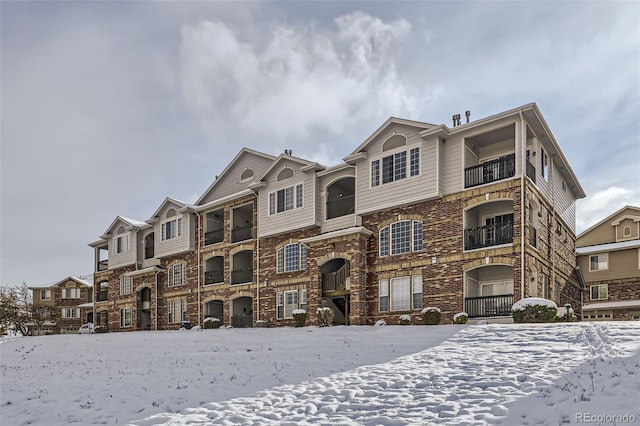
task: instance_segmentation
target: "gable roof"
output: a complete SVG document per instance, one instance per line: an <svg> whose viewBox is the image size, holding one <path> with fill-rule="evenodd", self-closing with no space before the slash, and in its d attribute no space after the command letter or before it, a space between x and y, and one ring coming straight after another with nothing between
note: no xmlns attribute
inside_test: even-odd
<svg viewBox="0 0 640 426"><path fill-rule="evenodd" d="M110 234L112 230L118 222L122 222L125 226L125 230L129 231L130 230L136 228L140 229L149 226L146 222L144 222L124 217L118 215L107 229L101 238L106 239Z"/></svg>
<svg viewBox="0 0 640 426"><path fill-rule="evenodd" d="M619 215L626 210L629 209L637 211L640 216L640 207L628 205L623 207L590 227L578 235L577 234L576 240L579 239L588 233L589 233L603 224L610 221L613 221L614 218Z"/></svg>
<svg viewBox="0 0 640 426"><path fill-rule="evenodd" d="M390 126L394 124L398 124L405 125L417 128L425 129L429 129L435 126L432 124L410 120L393 117L390 117L375 131L349 155L342 160L348 162L353 160L357 158L362 151L366 151L367 146L375 139L385 130Z"/></svg>
<svg viewBox="0 0 640 426"><path fill-rule="evenodd" d="M277 158L264 174L260 177L259 181L263 181L276 169L278 165L285 161L291 161L295 163L300 164L300 170L304 172L311 171L319 171L327 169L323 166L316 162L312 162L298 157L295 157L290 154L280 154Z"/></svg>
<svg viewBox="0 0 640 426"><path fill-rule="evenodd" d="M193 208L193 206L187 203L185 203L170 197L166 197L165 199L146 222L145 225L151 224L155 223L156 219L160 212L166 205L171 204L175 205L180 210Z"/></svg>
<svg viewBox="0 0 640 426"><path fill-rule="evenodd" d="M69 276L65 278L56 282L56 283L46 286L41 286L27 287L30 289L46 289L54 287L57 287L71 280L82 286L91 287L92 287L92 284L87 281L81 279L73 276Z"/></svg>
<svg viewBox="0 0 640 426"><path fill-rule="evenodd" d="M210 193L222 179L221 178L227 174L240 160L243 156L248 155L253 155L257 156L262 157L271 161L275 161L276 157L254 150L244 147L239 152L220 174L216 176L216 178L213 182L207 189L198 199L195 203L195 205L200 205L203 201Z"/></svg>

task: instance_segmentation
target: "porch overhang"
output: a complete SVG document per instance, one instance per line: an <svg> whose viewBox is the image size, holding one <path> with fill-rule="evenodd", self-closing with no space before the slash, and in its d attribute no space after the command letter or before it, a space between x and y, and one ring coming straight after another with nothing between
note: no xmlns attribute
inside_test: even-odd
<svg viewBox="0 0 640 426"><path fill-rule="evenodd" d="M606 302L589 304L583 305L582 311L608 310L621 309L627 309L640 308L640 300L626 300L624 301Z"/></svg>
<svg viewBox="0 0 640 426"><path fill-rule="evenodd" d="M374 234L373 232L362 226L358 226L334 231L322 234L311 237L300 239L300 243L306 244L319 242L330 239L343 237L356 234L360 234L368 237Z"/></svg>
<svg viewBox="0 0 640 426"><path fill-rule="evenodd" d="M149 267L129 272L123 275L127 277L132 277L140 275L148 274L153 273L160 272L164 271L164 268L157 266L151 266L153 267Z"/></svg>

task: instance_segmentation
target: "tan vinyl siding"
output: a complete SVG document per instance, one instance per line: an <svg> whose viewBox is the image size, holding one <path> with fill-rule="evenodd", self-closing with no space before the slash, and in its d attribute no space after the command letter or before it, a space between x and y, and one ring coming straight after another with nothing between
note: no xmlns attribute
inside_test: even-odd
<svg viewBox="0 0 640 426"><path fill-rule="evenodd" d="M358 161L356 170L356 212L360 214L438 196L436 178L437 174L436 141L424 142L416 129L406 126L394 125L381 134L376 140L369 145L367 159ZM380 159L388 154L382 152L382 143L395 133L407 136L406 150L407 154L407 178L373 187L371 187L371 160ZM409 150L420 147L420 176L409 177Z"/></svg>
<svg viewBox="0 0 640 426"><path fill-rule="evenodd" d="M166 216L167 210L172 209L179 210L178 206L167 205L160 213L161 218L154 226L154 234L155 258L160 258L180 253L194 248L195 224L195 215L188 213L181 213L177 212L175 216L167 218ZM167 240L162 241L162 224L174 219L182 218L181 232L183 234Z"/></svg>
<svg viewBox="0 0 640 426"><path fill-rule="evenodd" d="M245 153L220 179L210 193L206 195L200 203L203 204L235 194L247 188L249 184L260 179L263 175L273 163L273 160L264 157L249 153ZM253 170L254 175L252 179L244 180L241 179L242 173L248 169Z"/></svg>
<svg viewBox="0 0 640 426"><path fill-rule="evenodd" d="M582 255L578 257L578 264L581 268L586 283L626 278L638 277L638 248L631 249L609 252L608 255L608 270L589 271L589 259L592 254L586 255Z"/></svg>
<svg viewBox="0 0 640 426"><path fill-rule="evenodd" d="M259 236L266 236L310 226L316 225L316 220L315 202L317 197L315 187L315 175L313 171L303 172L300 169L300 164L292 161L283 161L278 167L278 169L269 174L266 186L260 189L258 200L259 228ZM285 188L293 186L295 191L295 186L299 184L303 184L303 206L300 208L295 208L291 210L269 215L269 194ZM285 167L291 167L294 171L294 177L281 182L277 182L277 174Z"/></svg>
<svg viewBox="0 0 640 426"><path fill-rule="evenodd" d="M633 220L635 219L627 218L622 220L615 228L616 236L616 241L626 241L640 238L640 222ZM626 229L629 234L625 235L625 229Z"/></svg>
<svg viewBox="0 0 640 426"><path fill-rule="evenodd" d="M323 175L318 178L318 191L319 197L317 200L317 213L322 229L323 233L355 226L357 222L355 214L326 220L327 214L327 208L326 204L327 196L327 187L343 178L355 178L355 168L351 167L347 168L342 168L331 173Z"/></svg>
<svg viewBox="0 0 640 426"><path fill-rule="evenodd" d="M135 231L129 231L122 234L117 234L117 231L120 225L113 226L114 234L109 239L108 243L109 255L109 269L114 269L125 266L135 264L136 260L136 235ZM124 235L128 235L128 250L120 253L116 253L116 239ZM128 225L122 224L123 227Z"/></svg>
<svg viewBox="0 0 640 426"><path fill-rule="evenodd" d="M463 173L464 165L463 161L464 151L464 146L461 136L448 138L444 143L440 142L441 167L440 171L441 187L442 194L448 194L458 192L463 189Z"/></svg>
<svg viewBox="0 0 640 426"><path fill-rule="evenodd" d="M626 215L639 216L640 212L636 209L625 208L617 214L611 217L606 221L596 226L592 229L580 236L580 237L576 242L576 247L582 247L599 244L612 243L616 242L616 234L615 227L611 224L615 222Z"/></svg>

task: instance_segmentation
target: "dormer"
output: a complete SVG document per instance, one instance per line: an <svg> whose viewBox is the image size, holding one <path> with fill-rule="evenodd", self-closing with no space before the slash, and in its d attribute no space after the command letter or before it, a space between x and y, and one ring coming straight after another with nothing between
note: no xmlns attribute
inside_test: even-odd
<svg viewBox="0 0 640 426"><path fill-rule="evenodd" d="M107 229L99 241L90 244L96 251L96 272L103 271L108 263L108 269L115 269L121 267L132 265L136 263L138 249L137 244L138 232L149 227L147 223L119 216L118 216ZM105 260L105 248L108 257Z"/></svg>
<svg viewBox="0 0 640 426"><path fill-rule="evenodd" d="M144 256L144 263L150 266L153 262L150 259L157 259L191 250L195 247L195 220L194 207L186 203L167 197L153 214L151 218L146 221L151 227L147 229L142 237L141 242L143 246Z"/></svg>
<svg viewBox="0 0 640 426"><path fill-rule="evenodd" d="M271 166L251 188L259 193L260 236L268 235L302 227L318 225L320 217L316 210L316 200L319 195L319 189L316 183L316 172L326 169L317 163L294 157L288 152L281 155L273 162Z"/></svg>
<svg viewBox="0 0 640 426"><path fill-rule="evenodd" d="M617 219L611 222L611 226L614 227L616 242L620 242L640 239L640 214L624 214Z"/></svg>

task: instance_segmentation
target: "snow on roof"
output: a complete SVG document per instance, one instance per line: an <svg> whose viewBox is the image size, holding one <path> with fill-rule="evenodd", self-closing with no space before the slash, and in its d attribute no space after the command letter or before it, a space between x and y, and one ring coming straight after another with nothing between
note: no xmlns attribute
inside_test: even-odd
<svg viewBox="0 0 640 426"><path fill-rule="evenodd" d="M512 310L521 310L528 306L541 305L550 307L556 309L558 308L556 303L550 300L542 298L537 298L532 297L528 298L525 298L513 304Z"/></svg>
<svg viewBox="0 0 640 426"><path fill-rule="evenodd" d="M611 309L633 307L640 307L640 300L625 300L627 301L604 302L600 303L596 303L583 305L583 311L588 310L607 309Z"/></svg>
<svg viewBox="0 0 640 426"><path fill-rule="evenodd" d="M126 217L120 216L120 218L126 221L132 225L133 226L138 227L142 227L147 226L147 223L142 221L134 220L136 219L131 219Z"/></svg>
<svg viewBox="0 0 640 426"><path fill-rule="evenodd" d="M94 306L93 302L87 302L89 303L84 303L77 306L79 308L92 308Z"/></svg>
<svg viewBox="0 0 640 426"><path fill-rule="evenodd" d="M640 247L640 240L630 240L630 241L602 244L580 247L575 248L578 254L587 254L606 251L612 251Z"/></svg>

